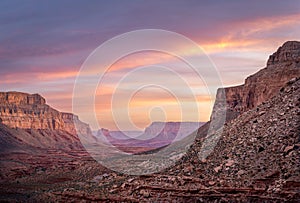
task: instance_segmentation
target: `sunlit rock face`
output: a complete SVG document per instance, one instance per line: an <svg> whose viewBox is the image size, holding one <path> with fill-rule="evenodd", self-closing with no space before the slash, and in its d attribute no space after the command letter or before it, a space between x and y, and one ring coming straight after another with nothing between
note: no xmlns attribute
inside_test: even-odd
<svg viewBox="0 0 300 203"><path fill-rule="evenodd" d="M281 64L284 62L299 62L300 52L300 42L296 41L287 41L280 47L279 47L277 51L271 55L270 56L267 63L268 66L279 64Z"/></svg>
<svg viewBox="0 0 300 203"><path fill-rule="evenodd" d="M300 42L294 41L288 41L278 48L278 50L270 56L267 62L267 66L263 69L245 79L245 83L242 85L220 89L218 91L217 95L214 110L215 114L217 110L217 107L221 100L221 94L225 93L227 112L227 120L230 120L235 117L241 113L253 108L261 104L276 95L280 89L282 87L290 80L300 76Z"/></svg>
<svg viewBox="0 0 300 203"><path fill-rule="evenodd" d="M46 104L46 100L38 94L30 94L18 92L0 92L0 116L2 123L12 128L33 129L61 130L68 132L71 134L82 133L90 133L90 129L88 125L80 121L77 116L70 113L66 113L60 112L52 108ZM75 121L77 125L77 131L76 131L74 123Z"/></svg>
<svg viewBox="0 0 300 203"><path fill-rule="evenodd" d="M25 105L43 105L46 103L45 99L38 94L30 94L18 92L0 92L0 102L2 105L5 104Z"/></svg>

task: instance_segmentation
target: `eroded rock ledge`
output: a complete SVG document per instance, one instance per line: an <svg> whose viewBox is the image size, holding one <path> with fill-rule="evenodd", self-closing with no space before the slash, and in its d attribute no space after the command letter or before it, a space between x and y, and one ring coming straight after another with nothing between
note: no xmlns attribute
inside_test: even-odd
<svg viewBox="0 0 300 203"><path fill-rule="evenodd" d="M74 135L79 132L83 134L90 134L91 132L88 124L81 122L77 116L71 113L60 112L52 108L46 104L46 100L38 94L30 94L18 92L0 92L0 121L4 124L12 128L33 129L61 130L62 130ZM76 123L78 128L76 132L75 123Z"/></svg>

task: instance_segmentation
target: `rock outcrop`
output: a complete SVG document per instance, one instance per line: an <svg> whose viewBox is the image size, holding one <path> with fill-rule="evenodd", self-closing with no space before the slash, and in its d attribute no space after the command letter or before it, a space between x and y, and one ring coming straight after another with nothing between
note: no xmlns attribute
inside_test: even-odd
<svg viewBox="0 0 300 203"><path fill-rule="evenodd" d="M234 118L241 113L253 108L261 104L276 95L280 88L286 84L290 79L300 76L300 42L294 41L288 41L281 46L276 52L269 57L266 68L265 68L250 76L246 79L244 84L239 86L224 88L226 89L219 89L217 93L214 111L217 111L217 107L221 101L220 100L225 91L226 104L227 112L227 120Z"/></svg>
<svg viewBox="0 0 300 203"><path fill-rule="evenodd" d="M3 105L15 104L16 105L42 105L46 104L46 100L38 94L30 94L18 92L0 92L0 103Z"/></svg>
<svg viewBox="0 0 300 203"><path fill-rule="evenodd" d="M270 56L267 63L268 66L273 65L281 64L285 62L291 63L290 62L294 63L298 63L300 59L300 42L296 41L287 41L280 47L279 47L277 51L271 55Z"/></svg>
<svg viewBox="0 0 300 203"><path fill-rule="evenodd" d="M41 130L62 130L74 135L77 133L86 134L90 134L91 131L88 125L84 123L79 120L78 116L74 115L70 113L66 113L60 112L52 108L46 104L46 100L38 94L30 94L18 92L0 92L0 116L2 123L12 128L30 129ZM77 126L77 132L75 126L75 122Z"/></svg>

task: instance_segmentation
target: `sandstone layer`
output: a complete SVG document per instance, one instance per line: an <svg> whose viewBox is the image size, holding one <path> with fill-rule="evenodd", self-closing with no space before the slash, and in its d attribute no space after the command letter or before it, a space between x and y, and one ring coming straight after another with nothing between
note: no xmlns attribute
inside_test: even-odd
<svg viewBox="0 0 300 203"><path fill-rule="evenodd" d="M68 113L60 112L52 108L46 104L46 100L38 94L30 94L18 92L0 92L0 118L2 123L12 128L30 129L37 130L62 130L74 135L78 133L85 134L90 134L91 132L89 126L79 120L78 116ZM77 126L77 130L75 127L75 122Z"/></svg>

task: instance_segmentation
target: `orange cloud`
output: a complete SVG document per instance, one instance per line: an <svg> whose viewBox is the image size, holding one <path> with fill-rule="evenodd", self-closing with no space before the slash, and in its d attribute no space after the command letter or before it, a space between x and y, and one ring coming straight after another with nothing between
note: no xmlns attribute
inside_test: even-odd
<svg viewBox="0 0 300 203"><path fill-rule="evenodd" d="M40 80L55 80L59 79L74 78L77 76L78 72L79 71L62 71L60 72L45 72L47 73L43 72L35 73L36 77Z"/></svg>
<svg viewBox="0 0 300 203"><path fill-rule="evenodd" d="M128 106L122 106L117 103L116 106L113 107L111 103L111 96L108 92L110 90L106 90L108 94L100 95L98 99L96 96L96 106L95 106L97 118L101 127L110 128L108 129L116 130L115 122L112 113L118 114L119 111L123 112L123 110L127 108L129 113L128 117L129 116L132 121L138 128L142 129L151 123L151 118L155 120L164 119L171 121L182 121L181 112L183 109L185 116L185 120L194 121L208 121L212 107L214 102L210 95L200 94L202 95L195 95L195 99L187 97L188 98L179 98L178 102L177 99L169 93L163 92L157 94L150 91L142 92L132 97L130 101L128 101ZM154 113L151 117L151 111L153 107L159 107L163 109L165 113L165 117L161 114ZM198 106L198 114L195 110L195 105ZM192 101L193 105L190 105Z"/></svg>
<svg viewBox="0 0 300 203"><path fill-rule="evenodd" d="M292 15L282 16L278 16L263 18L261 18L253 20L243 21L235 23L232 25L236 28L238 28L242 26L245 28L239 33L243 36L248 36L254 33L260 32L264 32L272 30L278 28L292 25L293 26L300 23L300 14L294 14Z"/></svg>
<svg viewBox="0 0 300 203"><path fill-rule="evenodd" d="M28 81L33 82L33 83L36 82L43 81L41 82L48 81L53 81L61 79L74 78L75 78L78 72L76 71L60 71L58 72L27 72L19 73L21 72L16 73L12 73L4 75L0 82L0 83L4 84L15 83L28 83Z"/></svg>
<svg viewBox="0 0 300 203"><path fill-rule="evenodd" d="M199 44L204 48L207 53L213 53L227 51L239 48L239 51L242 47L247 50L255 48L256 50L261 49L267 50L265 45L270 44L274 46L274 39L271 37L262 39L260 36L263 33L271 32L276 29L282 29L291 26L296 27L297 25L300 26L300 14L293 14L295 15L269 17L263 18L244 20L233 23L227 24L221 29L224 30L224 36L218 39L212 39L208 42L199 40ZM281 41L285 41L287 39L281 39ZM268 43L268 41L272 41L272 43ZM264 44L264 46L260 45Z"/></svg>
<svg viewBox="0 0 300 203"><path fill-rule="evenodd" d="M112 65L107 72L107 73L112 72L116 72L120 70L124 70L128 69L129 70L137 67L153 65L161 63L165 63L175 58L171 55L166 53L155 51L146 51L144 52L140 52L132 54L129 55L119 60Z"/></svg>

